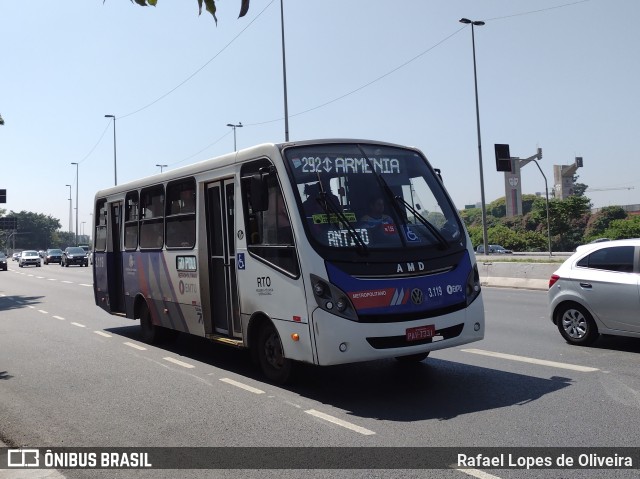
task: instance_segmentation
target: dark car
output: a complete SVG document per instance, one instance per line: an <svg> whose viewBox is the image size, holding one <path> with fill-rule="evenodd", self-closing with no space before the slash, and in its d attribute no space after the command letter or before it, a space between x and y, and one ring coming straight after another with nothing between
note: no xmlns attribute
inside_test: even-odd
<svg viewBox="0 0 640 479"><path fill-rule="evenodd" d="M489 254L512 254L511 250L506 249L500 245L493 244L489 244ZM484 244L483 246L482 244L477 247L476 252L481 254L484 253Z"/></svg>
<svg viewBox="0 0 640 479"><path fill-rule="evenodd" d="M66 267L70 265L75 265L88 267L88 259L86 253L83 248L77 247L68 247L63 251L61 262L60 261L61 266Z"/></svg>
<svg viewBox="0 0 640 479"><path fill-rule="evenodd" d="M7 262L7 258L5 254L0 252L0 270L2 270L7 271L8 267Z"/></svg>
<svg viewBox="0 0 640 479"><path fill-rule="evenodd" d="M50 263L61 263L63 253L62 250L58 249L48 249L45 254L44 259L44 264L47 265Z"/></svg>

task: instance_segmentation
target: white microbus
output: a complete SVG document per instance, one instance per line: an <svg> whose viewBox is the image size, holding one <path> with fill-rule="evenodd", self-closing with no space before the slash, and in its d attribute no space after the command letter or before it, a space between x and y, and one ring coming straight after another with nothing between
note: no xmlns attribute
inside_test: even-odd
<svg viewBox="0 0 640 479"><path fill-rule="evenodd" d="M140 320L143 341L151 343L178 330L251 350L268 380L286 382L296 361L327 365L394 357L402 361L422 361L432 351L480 340L484 335L484 310L475 256L467 232L438 175L418 149L379 142L337 139L261 145L100 191L95 196L93 260L95 304L112 314Z"/></svg>

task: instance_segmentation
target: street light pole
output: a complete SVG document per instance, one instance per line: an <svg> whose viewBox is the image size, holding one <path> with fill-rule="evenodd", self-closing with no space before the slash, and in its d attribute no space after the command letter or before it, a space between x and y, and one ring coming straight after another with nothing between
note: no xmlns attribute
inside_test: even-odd
<svg viewBox="0 0 640 479"><path fill-rule="evenodd" d="M105 115L105 117L109 118L113 118L113 127L114 149L114 185L117 185L117 171L116 150L116 117L113 115Z"/></svg>
<svg viewBox="0 0 640 479"><path fill-rule="evenodd" d="M281 27L282 49L283 80L284 94L285 135L285 141L289 142L288 102L287 97L287 81L286 70L285 47L284 18L283 7L283 0L280 1L281 11Z"/></svg>
<svg viewBox="0 0 640 479"><path fill-rule="evenodd" d="M65 186L69 187L69 199L68 197L69 203L69 231L71 234L72 230L72 202L71 191L72 185L67 185Z"/></svg>
<svg viewBox="0 0 640 479"><path fill-rule="evenodd" d="M546 209L546 214L548 238L548 248L550 257L553 255L552 250L551 238L550 225L549 202L548 190L548 186L547 179L536 159L532 159L538 168L542 175L544 179L545 183ZM541 151L539 148L539 154L541 157Z"/></svg>
<svg viewBox="0 0 640 479"><path fill-rule="evenodd" d="M478 149L479 167L481 196L482 225L483 231L483 242L484 254L489 254L488 240L485 197L484 186L483 167L482 156L481 139L480 120L478 94L475 43L474 26L481 26L486 23L482 21L473 21L466 18L463 18L458 21L464 24L470 24L472 31L472 45L473 55L474 77L475 99L477 127Z"/></svg>
<svg viewBox="0 0 640 479"><path fill-rule="evenodd" d="M163 172L163 168L169 166L165 164L157 164L154 166L160 167L160 171L161 173Z"/></svg>
<svg viewBox="0 0 640 479"><path fill-rule="evenodd" d="M76 162L72 162L71 164L76 166L76 205L75 209L76 213L75 218L75 246L78 246L78 185L78 176L79 164Z"/></svg>
<svg viewBox="0 0 640 479"><path fill-rule="evenodd" d="M237 123L239 124L232 124L230 123L225 126L227 126L232 128L233 129L234 139L234 151L237 151L236 140L236 128L244 127L243 126L241 122Z"/></svg>

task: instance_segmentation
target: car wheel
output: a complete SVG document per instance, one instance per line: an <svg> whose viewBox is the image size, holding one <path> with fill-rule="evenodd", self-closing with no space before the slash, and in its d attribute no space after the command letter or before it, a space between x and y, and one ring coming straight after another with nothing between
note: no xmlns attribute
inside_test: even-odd
<svg viewBox="0 0 640 479"><path fill-rule="evenodd" d="M560 333L568 343L576 345L588 345L594 342L599 335L596 324L591 315L585 308L575 303L562 304L556 312L557 324Z"/></svg>
<svg viewBox="0 0 640 479"><path fill-rule="evenodd" d="M281 340L275 327L270 321L267 321L260 326L260 330L258 334L257 353L258 362L262 371L269 380L278 384L284 384L292 377L293 361L285 358Z"/></svg>
<svg viewBox="0 0 640 479"><path fill-rule="evenodd" d="M394 358L398 361L402 363L415 363L420 362L424 360L429 356L429 352L424 352L426 353L419 353L405 356L401 356Z"/></svg>

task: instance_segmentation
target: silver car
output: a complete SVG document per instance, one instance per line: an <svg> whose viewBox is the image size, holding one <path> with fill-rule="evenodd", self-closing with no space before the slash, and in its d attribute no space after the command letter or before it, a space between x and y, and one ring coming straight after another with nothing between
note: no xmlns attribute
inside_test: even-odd
<svg viewBox="0 0 640 479"><path fill-rule="evenodd" d="M640 239L629 239L595 243L579 246L576 251L550 278L548 295L551 319L567 342L577 345L589 345L601 334L640 337Z"/></svg>
<svg viewBox="0 0 640 479"><path fill-rule="evenodd" d="M25 250L27 251L22 251L20 256L19 263L19 267L25 267L23 266L33 265L37 267L41 267L41 259L37 251L31 250Z"/></svg>

